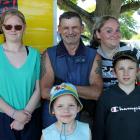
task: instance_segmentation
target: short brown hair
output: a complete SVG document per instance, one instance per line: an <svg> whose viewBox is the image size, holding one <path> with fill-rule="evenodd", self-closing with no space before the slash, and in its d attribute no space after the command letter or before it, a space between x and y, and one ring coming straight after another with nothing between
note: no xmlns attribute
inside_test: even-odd
<svg viewBox="0 0 140 140"><path fill-rule="evenodd" d="M83 25L82 22L82 20L79 14L75 12L71 11L67 11L69 12L64 12L61 16L60 14L59 21L59 25L61 23L62 19L70 19L74 17L78 18L81 25Z"/></svg>

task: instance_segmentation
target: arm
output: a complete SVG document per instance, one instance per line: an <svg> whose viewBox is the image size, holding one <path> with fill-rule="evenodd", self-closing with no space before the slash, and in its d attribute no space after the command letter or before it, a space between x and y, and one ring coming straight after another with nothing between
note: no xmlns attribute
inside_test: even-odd
<svg viewBox="0 0 140 140"><path fill-rule="evenodd" d="M33 95L31 97L27 105L26 105L25 110L26 111L29 112L31 114L36 109L36 106L37 106L40 100L40 87L39 87L39 80L36 81L36 86L35 86L35 89ZM26 113L26 112L25 113Z"/></svg>
<svg viewBox="0 0 140 140"><path fill-rule="evenodd" d="M13 118L14 112L15 114L15 109L8 105L5 101L0 98L0 109L6 114L10 117Z"/></svg>
<svg viewBox="0 0 140 140"><path fill-rule="evenodd" d="M0 109L6 114L10 117L20 122L24 123L26 121L30 119L30 115L29 117L26 113L25 114L23 110L19 111L20 110L16 110L10 106L3 100L0 98Z"/></svg>
<svg viewBox="0 0 140 140"><path fill-rule="evenodd" d="M21 112L23 112L26 116L26 118L24 117L26 119L22 120L22 117L18 116L18 114L17 114L19 111L17 112L17 110L13 116L14 119L16 119L12 122L10 126L12 128L10 129L21 130L25 127L23 126L30 121L32 112L34 111L40 99L40 93L39 82L37 79L36 84L36 86L34 92L25 108L25 109L20 111Z"/></svg>
<svg viewBox="0 0 140 140"><path fill-rule="evenodd" d="M22 121L21 117L18 116L17 112L19 112L19 111L16 111L15 115L13 117L15 120L11 123L10 127L11 125L11 129L20 130L21 130L25 127L23 126L30 121L32 112L36 109L36 107L40 100L40 93L39 80L36 81L35 89L32 96L31 97L28 103L24 109L25 110L21 110L20 112L23 112L26 116L27 117L23 120L25 121Z"/></svg>
<svg viewBox="0 0 140 140"><path fill-rule="evenodd" d="M80 97L86 99L90 99L97 100L100 96L102 92L103 88L103 82L101 74L101 58L99 54L96 54L96 56L94 60L90 75L89 80L90 86L77 86L77 89Z"/></svg>
<svg viewBox="0 0 140 140"><path fill-rule="evenodd" d="M44 99L48 99L48 101L50 97L49 92L50 94L50 89L52 88L54 81L54 73L52 67L47 51L45 51L42 56L41 61L41 79L40 83L41 93L41 97Z"/></svg>

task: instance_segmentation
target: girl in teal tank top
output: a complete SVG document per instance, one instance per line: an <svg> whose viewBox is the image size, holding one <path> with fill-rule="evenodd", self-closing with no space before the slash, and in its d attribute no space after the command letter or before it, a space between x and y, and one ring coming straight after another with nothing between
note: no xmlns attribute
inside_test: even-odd
<svg viewBox="0 0 140 140"><path fill-rule="evenodd" d="M4 43L0 45L0 139L3 140L39 140L41 136L41 121L40 117L41 111L39 107L40 97L40 89L39 85L40 73L40 55L38 51L32 47L28 47L24 45L22 39L24 32L26 28L26 22L24 16L21 12L16 9L10 9L6 11L1 15L1 24L2 31L4 35Z"/></svg>

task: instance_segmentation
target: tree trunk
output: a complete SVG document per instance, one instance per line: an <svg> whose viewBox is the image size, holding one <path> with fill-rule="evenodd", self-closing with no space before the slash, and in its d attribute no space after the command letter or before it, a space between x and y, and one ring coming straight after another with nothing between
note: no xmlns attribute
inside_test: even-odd
<svg viewBox="0 0 140 140"><path fill-rule="evenodd" d="M98 16L96 17L106 15L110 15L114 16L118 18L119 17L121 8L122 0L96 0L96 5L95 16Z"/></svg>
<svg viewBox="0 0 140 140"><path fill-rule="evenodd" d="M94 12L90 13L89 13L81 8L70 0L57 0L58 5L63 9L67 10L71 10L79 13L83 20L86 24L88 29L89 29L89 32L92 33L92 28L94 23L96 19L96 17L102 16L105 15L111 15L117 18L119 17L121 13L132 9L136 9L135 10L139 8L140 6L140 0L130 0L130 2L128 2L128 0L126 0L128 3L125 3L123 6L123 3L125 0L96 0L96 8Z"/></svg>
<svg viewBox="0 0 140 140"><path fill-rule="evenodd" d="M110 5L109 0L96 0L96 4L95 15L97 17L105 15L109 15L110 13Z"/></svg>

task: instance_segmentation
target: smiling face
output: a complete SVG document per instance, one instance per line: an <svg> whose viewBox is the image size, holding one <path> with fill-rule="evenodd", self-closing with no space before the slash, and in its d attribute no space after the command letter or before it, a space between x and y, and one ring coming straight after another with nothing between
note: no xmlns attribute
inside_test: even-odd
<svg viewBox="0 0 140 140"><path fill-rule="evenodd" d="M74 121L77 114L80 110L80 108L77 104L77 102L75 98L71 95L64 95L59 97L55 100L55 101L53 105L53 115L54 113L56 117L58 121L58 122L63 123L61 122L66 123L72 123Z"/></svg>
<svg viewBox="0 0 140 140"><path fill-rule="evenodd" d="M100 31L96 31L97 38L100 40L101 46L106 47L109 49L113 49L119 46L121 36L119 23L114 19L110 19L108 20L107 20L101 28Z"/></svg>
<svg viewBox="0 0 140 140"><path fill-rule="evenodd" d="M6 15L4 20L2 28L6 41L17 42L21 41L23 36L23 33L25 29L25 24L23 22L18 16L14 15ZM17 25L21 26L21 29L18 29L18 30L14 27ZM12 28L8 30L6 28L7 24L8 26L12 26Z"/></svg>
<svg viewBox="0 0 140 140"><path fill-rule="evenodd" d="M83 24L82 26L78 18L77 17L73 17L68 19L64 18L62 19L58 27L58 30L61 35L62 38L64 43L66 46L71 45L79 45L80 38L81 34L83 31Z"/></svg>
<svg viewBox="0 0 140 140"><path fill-rule="evenodd" d="M136 76L137 72L137 66L136 62L131 61L133 60L127 59L123 59L125 60L121 60L116 63L115 68L115 73L117 78L119 82L119 85L127 86L131 85L135 85Z"/></svg>

